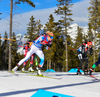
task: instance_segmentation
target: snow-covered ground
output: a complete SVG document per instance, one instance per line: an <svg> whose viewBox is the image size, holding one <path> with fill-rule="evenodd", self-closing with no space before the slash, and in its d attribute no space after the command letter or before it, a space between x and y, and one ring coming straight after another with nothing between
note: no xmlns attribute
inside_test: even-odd
<svg viewBox="0 0 100 97"><path fill-rule="evenodd" d="M30 74L28 73L19 73L19 75L17 76L13 75L15 74L10 73L7 71L0 71L0 97L30 97L40 89L42 89L47 91L54 92L67 95L78 97L100 97L100 81L97 81L92 78L86 76L76 75L67 72L63 72L47 73L42 73L45 75L57 78L62 78L60 79L55 79L40 77L34 76L30 76ZM100 73L94 73L98 75L98 78L100 78ZM41 95L39 96L41 97Z"/></svg>

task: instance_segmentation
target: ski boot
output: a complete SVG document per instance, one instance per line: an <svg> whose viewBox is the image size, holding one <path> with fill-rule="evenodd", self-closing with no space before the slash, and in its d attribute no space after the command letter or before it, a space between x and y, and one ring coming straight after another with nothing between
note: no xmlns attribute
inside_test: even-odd
<svg viewBox="0 0 100 97"><path fill-rule="evenodd" d="M82 75L81 71L80 73L80 69L79 66L76 74L77 75Z"/></svg>
<svg viewBox="0 0 100 97"><path fill-rule="evenodd" d="M31 66L28 70L30 72L34 72L34 71Z"/></svg>
<svg viewBox="0 0 100 97"><path fill-rule="evenodd" d="M37 75L42 76L44 75L41 73L41 68L40 67L36 67L37 71Z"/></svg>
<svg viewBox="0 0 100 97"><path fill-rule="evenodd" d="M38 66L36 66L36 70L39 70Z"/></svg>
<svg viewBox="0 0 100 97"><path fill-rule="evenodd" d="M25 72L25 68L23 67L21 71L24 72Z"/></svg>
<svg viewBox="0 0 100 97"><path fill-rule="evenodd" d="M14 73L18 68L18 66L16 66L12 69L12 73Z"/></svg>
<svg viewBox="0 0 100 97"><path fill-rule="evenodd" d="M81 75L83 74L79 71L77 71L76 75Z"/></svg>
<svg viewBox="0 0 100 97"><path fill-rule="evenodd" d="M90 76L93 74L91 73L95 70L92 68L90 68L89 73Z"/></svg>
<svg viewBox="0 0 100 97"><path fill-rule="evenodd" d="M88 70L86 68L84 71L84 75L88 75Z"/></svg>

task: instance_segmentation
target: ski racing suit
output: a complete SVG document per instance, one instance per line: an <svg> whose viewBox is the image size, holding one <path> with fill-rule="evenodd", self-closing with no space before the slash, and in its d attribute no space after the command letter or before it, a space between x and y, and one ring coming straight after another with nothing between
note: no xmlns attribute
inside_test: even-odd
<svg viewBox="0 0 100 97"><path fill-rule="evenodd" d="M25 57L24 59L23 57L23 59L19 61L17 65L20 66L22 64L24 63L22 62L25 62L29 59L31 55L35 53L40 59L39 67L42 68L44 63L44 54L42 50L41 49L42 46L45 45L49 45L47 47L51 46L52 41L48 41L47 35L42 35L39 37L34 41L33 42L30 48L30 49Z"/></svg>
<svg viewBox="0 0 100 97"><path fill-rule="evenodd" d="M77 75L79 72L81 75L80 70L82 67L83 62L85 61L84 74L87 75L88 73L88 69L87 71L88 65L88 60L87 53L89 50L91 56L93 53L92 54L93 51L92 46L92 42L90 41L86 44L84 43L79 47L78 52L78 57L80 60L81 61L78 67Z"/></svg>
<svg viewBox="0 0 100 97"><path fill-rule="evenodd" d="M25 57L30 49L31 46L33 42L28 42L26 43L25 43L23 47L24 51L24 57ZM30 60L30 66L34 65L33 64L34 54L32 54ZM28 61L29 60L25 61L23 64L23 67L25 67Z"/></svg>
<svg viewBox="0 0 100 97"><path fill-rule="evenodd" d="M28 51L29 51L29 44L27 43L25 43L23 47L24 54L24 58L26 56ZM25 61L23 64L23 67L25 67L28 61L29 60Z"/></svg>
<svg viewBox="0 0 100 97"><path fill-rule="evenodd" d="M32 67L33 65L33 61L35 57L35 55L33 53L30 58L30 62L29 66ZM30 48L33 42L27 42L29 43L29 46Z"/></svg>
<svg viewBox="0 0 100 97"><path fill-rule="evenodd" d="M85 61L84 73L86 70L87 72L88 63L87 50L88 49L87 46L88 48L87 44L83 43L78 49L78 53L77 51L78 57L80 61L77 72L77 74L80 73L81 75L80 70L81 68L82 70L82 66Z"/></svg>

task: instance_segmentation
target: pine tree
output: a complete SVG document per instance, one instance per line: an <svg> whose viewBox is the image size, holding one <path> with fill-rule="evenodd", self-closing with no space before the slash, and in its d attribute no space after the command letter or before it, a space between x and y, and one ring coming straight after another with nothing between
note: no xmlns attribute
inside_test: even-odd
<svg viewBox="0 0 100 97"><path fill-rule="evenodd" d="M55 33L55 38L53 42L54 44L53 43L54 47L53 45L54 51L53 49L54 55L54 59L53 60L56 65L55 66L55 70L58 71L64 71L65 57L64 58L65 52L64 54L65 50L64 39L63 35L60 34L60 30L56 30Z"/></svg>
<svg viewBox="0 0 100 97"><path fill-rule="evenodd" d="M35 7L34 1L33 3L31 0L15 0L15 4L20 4L21 2L25 3L26 2L27 3L33 7Z"/></svg>
<svg viewBox="0 0 100 97"><path fill-rule="evenodd" d="M12 21L13 9L13 0L9 0L11 1L10 8L10 27L9 38L11 39L12 33ZM16 4L20 4L20 2L24 2L22 3L26 2L33 7L35 7L34 3L29 0L16 0L15 2ZM11 45L9 45L9 69L11 72ZM11 40L9 42L9 44L11 44Z"/></svg>
<svg viewBox="0 0 100 97"><path fill-rule="evenodd" d="M90 4L92 5L88 8L89 12L89 24L91 24L91 28L95 31L100 31L100 2L97 1L99 0L91 0Z"/></svg>
<svg viewBox="0 0 100 97"><path fill-rule="evenodd" d="M12 69L15 65L16 67L16 63L19 61L19 57L17 51L18 46L16 41L13 41L11 43L12 48L11 52L12 50ZM16 37L14 32L13 31L12 38L15 40L16 40Z"/></svg>
<svg viewBox="0 0 100 97"><path fill-rule="evenodd" d="M93 29L90 31L93 31L94 35L94 41L93 39L94 43L94 49L93 47L94 51L94 64L96 60L95 58L96 54L95 48L96 44L96 39L97 33L95 32L100 32L100 2L97 1L99 0L91 0L90 4L92 5L88 8L89 12L89 27L92 27L89 29Z"/></svg>
<svg viewBox="0 0 100 97"><path fill-rule="evenodd" d="M68 43L67 41L68 49L68 58L69 62L68 60L69 67L68 70L73 69L71 68L76 68L77 62L75 59L76 59L76 51L74 47L74 44L70 36L68 34Z"/></svg>
<svg viewBox="0 0 100 97"><path fill-rule="evenodd" d="M88 33L87 37L88 35L88 40L93 41L93 37L94 39L93 34L91 24L92 23L88 23L88 31L87 35Z"/></svg>
<svg viewBox="0 0 100 97"><path fill-rule="evenodd" d="M31 41L36 39L39 35L39 31L41 30L42 25L40 23L40 19L39 22L36 22L34 17L32 16L31 15L30 21L27 28L27 33L26 37L30 40L31 40Z"/></svg>
<svg viewBox="0 0 100 97"><path fill-rule="evenodd" d="M3 50L2 55L2 60L3 64L2 62L3 66L3 69L6 70L8 69L8 59L9 61L8 54L9 50L8 47L9 49L8 40L4 40L2 44L2 52ZM5 32L4 38L7 39L8 37L7 32Z"/></svg>
<svg viewBox="0 0 100 97"><path fill-rule="evenodd" d="M87 35L88 41L91 41L92 42L94 38L93 35L93 33L91 23L88 23L88 31ZM93 54L92 56L88 54L89 62L88 68L89 67L90 69L93 64Z"/></svg>
<svg viewBox="0 0 100 97"><path fill-rule="evenodd" d="M78 26L77 29L77 35L76 36L74 48L76 49L82 44L83 40L83 33L82 35L83 29Z"/></svg>
<svg viewBox="0 0 100 97"><path fill-rule="evenodd" d="M66 54L66 71L68 71L68 52L67 48L68 50L67 43L67 35L68 37L67 28L71 25L69 24L73 21L70 17L72 14L70 8L71 8L73 4L71 4L71 1L73 0L57 0L59 4L57 5L58 9L54 11L56 12L55 13L58 15L59 15L63 16L61 18L63 19L58 21L61 22L63 27L64 27L64 29L63 33L65 36L65 40Z"/></svg>
<svg viewBox="0 0 100 97"><path fill-rule="evenodd" d="M65 52L64 38L62 34L61 33L62 30L60 29L62 29L59 25L59 23L53 23L55 24L54 31L54 35L53 46L52 46L54 54L52 59L54 63L54 67L55 69L53 70L60 71L64 71L64 63L65 65L64 61L65 63L64 50Z"/></svg>
<svg viewBox="0 0 100 97"><path fill-rule="evenodd" d="M79 47L80 45L81 47L81 45L84 41L83 29L78 26L77 29L77 33L74 46L74 49L77 49L74 51L75 55L75 61L74 65L75 63L74 67L77 68L80 62L78 58L77 52Z"/></svg>
<svg viewBox="0 0 100 97"><path fill-rule="evenodd" d="M46 23L45 26L46 26L44 30L50 31L53 32L55 30L53 29L55 25L54 24L54 18L52 14L51 13L48 20L50 21ZM53 51L53 47L52 47L48 50L44 49L46 50L44 50L46 54L45 53L45 57L49 66L49 69L51 69L51 59L54 53ZM53 43L52 42L52 44L53 44Z"/></svg>
<svg viewBox="0 0 100 97"><path fill-rule="evenodd" d="M50 70L52 68L57 71L62 71L63 69L63 63L64 65L63 61L65 61L63 55L63 54L65 50L64 42L64 38L62 34L61 33L62 29L61 31L62 28L58 25L60 24L56 22L54 22L54 18L52 14L51 13L48 20L50 20L45 24L46 26L44 30L48 30L53 32L54 34L54 39L53 39L51 48L48 50L44 50L45 54L45 58L47 61L47 65L49 68Z"/></svg>
<svg viewBox="0 0 100 97"><path fill-rule="evenodd" d="M39 37L41 29L42 29L43 25L42 25L40 20L37 20L36 23L36 29L37 35L36 33L37 36L35 37Z"/></svg>

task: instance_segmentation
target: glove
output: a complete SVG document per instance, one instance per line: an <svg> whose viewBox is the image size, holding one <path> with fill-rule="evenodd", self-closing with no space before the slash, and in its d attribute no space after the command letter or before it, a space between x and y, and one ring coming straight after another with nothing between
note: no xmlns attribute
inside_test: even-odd
<svg viewBox="0 0 100 97"><path fill-rule="evenodd" d="M90 53L91 57L93 54L93 50L94 49L90 48Z"/></svg>
<svg viewBox="0 0 100 97"><path fill-rule="evenodd" d="M79 60L83 59L82 58L82 54L81 53L79 54L78 55Z"/></svg>
<svg viewBox="0 0 100 97"><path fill-rule="evenodd" d="M50 47L46 46L46 50L50 49Z"/></svg>

